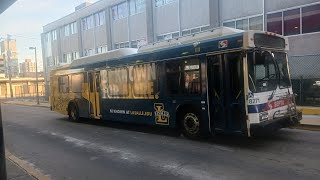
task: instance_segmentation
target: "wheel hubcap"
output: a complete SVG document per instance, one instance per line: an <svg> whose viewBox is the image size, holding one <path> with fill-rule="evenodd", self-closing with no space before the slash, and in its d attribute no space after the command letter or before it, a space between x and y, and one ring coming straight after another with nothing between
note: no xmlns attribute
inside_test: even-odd
<svg viewBox="0 0 320 180"><path fill-rule="evenodd" d="M184 120L184 126L186 131L191 134L196 134L199 130L199 121L198 117L194 114L193 113L189 113L185 115Z"/></svg>

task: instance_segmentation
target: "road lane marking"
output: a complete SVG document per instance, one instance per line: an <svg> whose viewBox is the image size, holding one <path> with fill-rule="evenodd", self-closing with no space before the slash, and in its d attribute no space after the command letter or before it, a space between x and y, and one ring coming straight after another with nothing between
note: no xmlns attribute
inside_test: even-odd
<svg viewBox="0 0 320 180"><path fill-rule="evenodd" d="M131 163L142 163L146 164L155 169L166 173L170 173L176 176L181 176L188 177L192 179L213 180L218 178L213 177L214 170L209 171L211 174L204 170L198 168L198 166L190 164L180 163L176 162L171 159L163 159L155 158L155 156L151 156L146 154L140 154L136 152L132 151L127 148L126 149L117 147L103 145L95 143L65 135L54 132L42 131L42 133L46 134L62 139L67 142L75 146L96 151L101 151L105 153L110 155L115 156L124 161Z"/></svg>

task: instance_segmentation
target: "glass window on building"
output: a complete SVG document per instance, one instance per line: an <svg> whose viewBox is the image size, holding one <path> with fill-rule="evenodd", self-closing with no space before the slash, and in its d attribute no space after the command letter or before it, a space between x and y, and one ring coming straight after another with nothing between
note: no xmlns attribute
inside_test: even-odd
<svg viewBox="0 0 320 180"><path fill-rule="evenodd" d="M164 0L155 0L155 6L158 7L164 5Z"/></svg>
<svg viewBox="0 0 320 180"><path fill-rule="evenodd" d="M284 34L285 36L290 35L300 34L300 9L294 9L292 10L285 11L283 12L284 26Z"/></svg>
<svg viewBox="0 0 320 180"><path fill-rule="evenodd" d="M223 23L223 26L233 28L235 28L235 21L230 21L232 22L227 22Z"/></svg>
<svg viewBox="0 0 320 180"><path fill-rule="evenodd" d="M145 0L136 0L136 13L140 13L145 11L146 9L146 5Z"/></svg>
<svg viewBox="0 0 320 180"><path fill-rule="evenodd" d="M201 27L201 31L207 31L211 29L211 28L208 24L208 26Z"/></svg>
<svg viewBox="0 0 320 180"><path fill-rule="evenodd" d="M302 8L302 29L303 33L307 33L316 32L320 31L320 4L318 4L316 5L310 6Z"/></svg>
<svg viewBox="0 0 320 180"><path fill-rule="evenodd" d="M262 32L263 28L263 16L259 16L257 17L249 18L249 30L261 30Z"/></svg>
<svg viewBox="0 0 320 180"><path fill-rule="evenodd" d="M118 13L117 6L113 6L111 9L112 15L113 20L119 19L118 18Z"/></svg>
<svg viewBox="0 0 320 180"><path fill-rule="evenodd" d="M86 30L87 28L87 22L86 18L83 18L81 21L81 25L83 30Z"/></svg>
<svg viewBox="0 0 320 180"><path fill-rule="evenodd" d="M71 63L72 59L72 53L67 53L63 55L63 63Z"/></svg>
<svg viewBox="0 0 320 180"><path fill-rule="evenodd" d="M53 57L54 61L54 65L58 65L59 63L59 56L55 56Z"/></svg>
<svg viewBox="0 0 320 180"><path fill-rule="evenodd" d="M191 30L191 34L199 33L200 32L200 28L196 28Z"/></svg>
<svg viewBox="0 0 320 180"><path fill-rule="evenodd" d="M137 14L145 11L146 9L146 7L145 0L131 0L129 1L130 15L132 15Z"/></svg>
<svg viewBox="0 0 320 180"><path fill-rule="evenodd" d="M248 19L244 19L240 20L237 20L236 23L236 28L239 29L244 30L248 30Z"/></svg>
<svg viewBox="0 0 320 180"><path fill-rule="evenodd" d="M176 0L155 0L155 6L157 7L161 6L174 2L178 1Z"/></svg>
<svg viewBox="0 0 320 180"><path fill-rule="evenodd" d="M62 63L66 63L67 61L67 54L63 54L63 59Z"/></svg>
<svg viewBox="0 0 320 180"><path fill-rule="evenodd" d="M179 36L179 32L174 33L172 34L172 38L178 38Z"/></svg>
<svg viewBox="0 0 320 180"><path fill-rule="evenodd" d="M131 48L137 48L138 46L137 45L137 41L131 41Z"/></svg>
<svg viewBox="0 0 320 180"><path fill-rule="evenodd" d="M101 46L97 48L96 47L96 52L97 54L104 53L107 51L107 46Z"/></svg>
<svg viewBox="0 0 320 180"><path fill-rule="evenodd" d="M129 48L130 46L129 42L126 42L124 46L125 48Z"/></svg>
<svg viewBox="0 0 320 180"><path fill-rule="evenodd" d="M160 35L161 36L157 36L157 41L161 41L164 40L164 36Z"/></svg>
<svg viewBox="0 0 320 180"><path fill-rule="evenodd" d="M268 32L272 32L282 35L282 12L278 12L280 13L268 14L267 17L267 30Z"/></svg>
<svg viewBox="0 0 320 180"><path fill-rule="evenodd" d="M129 3L130 16L131 15L137 14L136 13L136 5L135 0L130 0Z"/></svg>
<svg viewBox="0 0 320 180"><path fill-rule="evenodd" d="M68 24L64 26L64 36L69 36L70 34L70 25Z"/></svg>
<svg viewBox="0 0 320 180"><path fill-rule="evenodd" d="M72 34L76 34L77 32L77 22L74 22L70 24L71 35Z"/></svg>
<svg viewBox="0 0 320 180"><path fill-rule="evenodd" d="M111 9L112 13L113 20L121 19L127 17L128 17L128 11L127 2L124 2L122 3L112 7Z"/></svg>
<svg viewBox="0 0 320 180"><path fill-rule="evenodd" d="M46 43L47 42L51 42L51 32L47 32L49 33L46 33L45 38Z"/></svg>
<svg viewBox="0 0 320 180"><path fill-rule="evenodd" d="M170 3L178 1L176 0L164 0L165 4L169 4Z"/></svg>
<svg viewBox="0 0 320 180"><path fill-rule="evenodd" d="M172 34L168 34L163 36L165 41L166 40L172 39Z"/></svg>
<svg viewBox="0 0 320 180"><path fill-rule="evenodd" d="M52 33L52 40L57 40L57 30L53 30Z"/></svg>
<svg viewBox="0 0 320 180"><path fill-rule="evenodd" d="M82 26L83 30L87 30L93 28L94 26L93 16L91 15L89 16L88 16L82 19Z"/></svg>
<svg viewBox="0 0 320 180"><path fill-rule="evenodd" d="M119 19L127 17L128 15L127 3L125 2L126 3L122 3L118 5L118 13Z"/></svg>
<svg viewBox="0 0 320 180"><path fill-rule="evenodd" d="M89 49L86 51L88 51L87 55L88 53L88 56L94 55L94 53L93 49Z"/></svg>
<svg viewBox="0 0 320 180"><path fill-rule="evenodd" d="M70 55L72 55L71 58L72 61L78 59L79 59L79 52L74 52Z"/></svg>
<svg viewBox="0 0 320 180"><path fill-rule="evenodd" d="M87 21L88 29L90 29L94 27L94 19L92 15L87 17Z"/></svg>
<svg viewBox="0 0 320 180"><path fill-rule="evenodd" d="M95 26L100 26L104 24L105 24L105 11L100 11L102 12L99 12L94 15L95 21Z"/></svg>
<svg viewBox="0 0 320 180"><path fill-rule="evenodd" d="M182 32L182 36L190 35L191 33L191 31L189 30L185 30L183 31Z"/></svg>

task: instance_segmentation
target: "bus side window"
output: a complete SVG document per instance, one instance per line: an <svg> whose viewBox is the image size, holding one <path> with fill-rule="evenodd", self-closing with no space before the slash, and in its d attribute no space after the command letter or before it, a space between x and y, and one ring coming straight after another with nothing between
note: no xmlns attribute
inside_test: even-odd
<svg viewBox="0 0 320 180"><path fill-rule="evenodd" d="M167 90L168 94L173 95L179 94L181 76L180 69L180 61L171 61L166 63L166 68L167 86Z"/></svg>
<svg viewBox="0 0 320 180"><path fill-rule="evenodd" d="M196 95L201 93L200 69L199 60L200 59L195 58L191 58L193 59L188 59L172 61L166 63L167 88L168 94L173 95L181 94L186 95Z"/></svg>
<svg viewBox="0 0 320 180"><path fill-rule="evenodd" d="M93 77L91 72L89 72L88 76L89 74L89 81L88 79L89 85L89 91L92 92L93 92L93 88L94 90L93 85Z"/></svg>
<svg viewBox="0 0 320 180"><path fill-rule="evenodd" d="M65 75L67 76L60 76L58 80L59 92L64 93L65 93L69 92L70 88L69 87L69 76Z"/></svg>
<svg viewBox="0 0 320 180"><path fill-rule="evenodd" d="M73 74L71 77L71 87L72 92L78 93L82 92L82 85L84 81L84 78L82 73L80 74Z"/></svg>
<svg viewBox="0 0 320 180"><path fill-rule="evenodd" d="M185 82L180 83L184 85L183 87L182 85L183 94L200 94L201 92L201 86L199 66L199 60L197 59L189 59L184 61L183 69L184 73L183 72L184 78L181 80Z"/></svg>
<svg viewBox="0 0 320 180"><path fill-rule="evenodd" d="M95 73L96 87L96 91L99 92L100 92L100 73L98 72L96 73Z"/></svg>

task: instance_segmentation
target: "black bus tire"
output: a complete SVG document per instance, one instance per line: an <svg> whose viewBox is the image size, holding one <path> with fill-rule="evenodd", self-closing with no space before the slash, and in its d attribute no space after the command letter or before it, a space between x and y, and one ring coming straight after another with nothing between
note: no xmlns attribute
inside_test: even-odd
<svg viewBox="0 0 320 180"><path fill-rule="evenodd" d="M199 113L191 110L187 110L183 112L182 111L180 118L180 127L182 134L186 137L190 139L197 139L201 137L200 124L200 117Z"/></svg>
<svg viewBox="0 0 320 180"><path fill-rule="evenodd" d="M69 120L76 122L80 121L79 120L79 111L76 105L72 103L73 104L70 104L68 108L68 112Z"/></svg>

